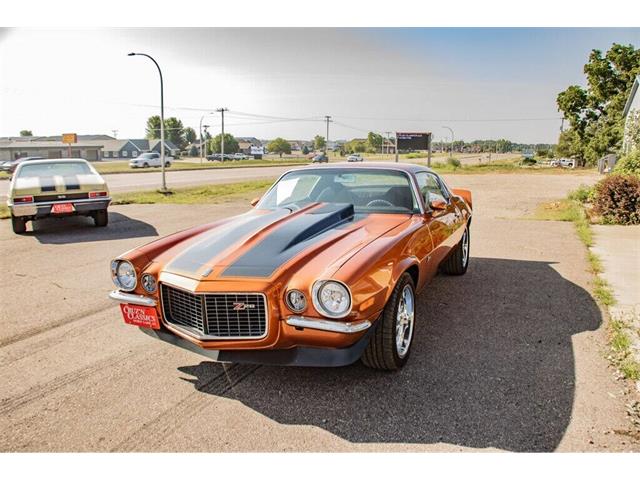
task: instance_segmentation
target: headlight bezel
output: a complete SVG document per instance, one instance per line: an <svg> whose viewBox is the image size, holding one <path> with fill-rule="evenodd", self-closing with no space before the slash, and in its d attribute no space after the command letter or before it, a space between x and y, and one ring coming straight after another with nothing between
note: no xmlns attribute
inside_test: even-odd
<svg viewBox="0 0 640 480"><path fill-rule="evenodd" d="M149 273L144 273L141 277L140 284L145 292L149 294L154 294L157 290L157 280L154 275L153 275ZM153 283L153 287L151 290L147 288L147 284L145 283L145 279L150 279Z"/></svg>
<svg viewBox="0 0 640 480"><path fill-rule="evenodd" d="M308 301L306 296L302 290L296 289L291 289L286 291L285 296L285 303L287 307L293 312L298 314L302 313L307 310L308 306ZM295 308L294 304L290 299L290 294L300 294L304 301L304 305L300 308Z"/></svg>
<svg viewBox="0 0 640 480"><path fill-rule="evenodd" d="M326 317L336 319L344 318L351 313L353 305L353 299L351 291L345 283L341 281L333 279L326 279L322 280L318 280L313 284L312 291L312 303L317 312ZM332 283L342 286L346 292L349 303L347 308L344 312L336 314L328 310L322 303L320 295L324 286Z"/></svg>
<svg viewBox="0 0 640 480"><path fill-rule="evenodd" d="M138 279L136 270L134 266L130 261L122 259L116 259L111 261L111 270L112 280L115 285L121 290L126 292L130 292L136 289L138 283ZM118 270L121 264L125 263L130 266L133 273L134 283L132 287L130 288L125 287L119 279L118 276Z"/></svg>

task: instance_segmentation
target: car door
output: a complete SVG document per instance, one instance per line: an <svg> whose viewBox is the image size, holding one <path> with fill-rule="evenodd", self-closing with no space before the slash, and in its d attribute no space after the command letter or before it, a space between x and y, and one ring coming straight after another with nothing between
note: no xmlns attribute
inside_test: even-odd
<svg viewBox="0 0 640 480"><path fill-rule="evenodd" d="M441 181L438 176L431 172L424 171L416 173L416 179L424 202L433 244L433 250L431 254L431 260L438 264L444 259L456 242L452 237L457 228L459 212L458 208L451 200L451 195ZM433 202L444 202L446 208L442 209L435 209L431 207Z"/></svg>

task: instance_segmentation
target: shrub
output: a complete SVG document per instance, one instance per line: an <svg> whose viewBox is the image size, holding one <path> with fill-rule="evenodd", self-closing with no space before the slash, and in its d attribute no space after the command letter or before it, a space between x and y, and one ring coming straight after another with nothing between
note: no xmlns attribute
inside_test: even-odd
<svg viewBox="0 0 640 480"><path fill-rule="evenodd" d="M534 159L526 158L521 161L522 166L526 166L534 165L538 162Z"/></svg>
<svg viewBox="0 0 640 480"><path fill-rule="evenodd" d="M618 173L629 174L635 174L640 175L640 148L639 148L623 156L616 164L614 168L614 172Z"/></svg>
<svg viewBox="0 0 640 480"><path fill-rule="evenodd" d="M595 212L601 215L605 223L625 224L640 224L640 177L635 175L613 174L596 184L593 199Z"/></svg>
<svg viewBox="0 0 640 480"><path fill-rule="evenodd" d="M461 161L457 159L452 157L447 159L447 164L452 167L453 167L454 171L461 167Z"/></svg>
<svg viewBox="0 0 640 480"><path fill-rule="evenodd" d="M577 201L581 203L588 203L593 202L593 198L595 193L595 187L582 184L576 190L569 193L569 199Z"/></svg>

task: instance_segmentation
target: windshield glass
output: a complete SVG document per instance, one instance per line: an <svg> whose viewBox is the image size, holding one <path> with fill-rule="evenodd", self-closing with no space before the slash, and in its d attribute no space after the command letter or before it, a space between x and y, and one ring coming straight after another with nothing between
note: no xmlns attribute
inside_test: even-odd
<svg viewBox="0 0 640 480"><path fill-rule="evenodd" d="M94 173L88 164L81 162L54 162L50 163L43 163L39 164L31 163L22 163L18 175L19 178L28 177L43 177L59 175L64 176L86 174L92 174Z"/></svg>
<svg viewBox="0 0 640 480"><path fill-rule="evenodd" d="M256 207L264 209L287 208L297 209L314 202L353 204L356 213L418 213L419 209L406 173L400 171L371 169L311 169L307 170L291 172L282 177L262 199Z"/></svg>
<svg viewBox="0 0 640 480"><path fill-rule="evenodd" d="M141 158L154 158L155 156L155 154L153 153L143 153L138 157Z"/></svg>

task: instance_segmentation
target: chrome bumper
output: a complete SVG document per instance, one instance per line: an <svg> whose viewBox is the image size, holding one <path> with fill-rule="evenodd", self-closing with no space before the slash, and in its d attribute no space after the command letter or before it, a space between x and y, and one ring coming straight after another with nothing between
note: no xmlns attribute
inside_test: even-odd
<svg viewBox="0 0 640 480"><path fill-rule="evenodd" d="M125 303L138 305L150 307L155 307L157 303L155 299L140 295L126 293L116 290L109 292L109 298L120 303Z"/></svg>
<svg viewBox="0 0 640 480"><path fill-rule="evenodd" d="M111 201L111 197L97 197L95 198L77 199L30 203L24 204L15 204L7 202L8 207L14 216L36 216L41 217L50 215L51 208L54 204L67 203L72 203L74 206L74 213L79 214L93 210L98 210L107 208Z"/></svg>
<svg viewBox="0 0 640 480"><path fill-rule="evenodd" d="M292 326L339 333L345 333L349 334L356 333L369 329L371 326L371 322L367 320L359 322L342 322L307 318L300 316L291 316L287 318L286 323Z"/></svg>

